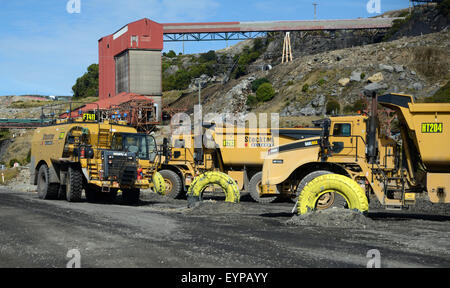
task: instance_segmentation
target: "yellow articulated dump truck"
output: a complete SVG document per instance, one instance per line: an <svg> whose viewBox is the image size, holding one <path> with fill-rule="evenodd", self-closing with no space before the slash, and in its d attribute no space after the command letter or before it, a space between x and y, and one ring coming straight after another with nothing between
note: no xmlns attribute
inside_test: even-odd
<svg viewBox="0 0 450 288"><path fill-rule="evenodd" d="M450 103L414 103L412 96L399 94L389 94L378 97L372 93L372 110L369 116L354 116L332 117L321 122L322 136L271 148L264 163L262 181L264 185L295 186L298 194L296 210L300 215L311 211L340 206L362 212L368 212L368 201L370 194L375 194L379 202L387 209L399 209L415 204L417 193L425 193L431 203L450 203L450 150L446 146L450 141ZM396 112L401 132L397 140L381 133L377 109L379 104Z"/></svg>
<svg viewBox="0 0 450 288"><path fill-rule="evenodd" d="M266 191L275 190L270 194L261 194L262 165L268 149L276 145L282 145L302 139L320 136L321 128L305 128L279 129L261 128L255 129L209 124L204 124L204 128L201 145L195 148L195 135L184 135L172 136L170 161L162 164L160 172L166 182L167 195L175 198L185 194L195 177L209 171L217 171L227 175L236 182L240 191L248 191L254 200L261 203L268 203L274 201L280 195L275 192L277 186L266 187Z"/></svg>
<svg viewBox="0 0 450 288"><path fill-rule="evenodd" d="M140 190L151 188L160 193L165 193L164 181L157 171L160 157L155 140L152 136L138 133L135 128L127 126L125 122L99 119L99 113L89 113L81 114L76 118L69 113L65 119L52 120L48 126L37 128L34 133L32 140L31 159L31 184L37 185L38 194L40 199L65 199L70 202L77 202L82 200L82 193L84 189L87 200L91 202L102 200L113 201L121 190L123 201L128 204L134 204L139 200Z"/></svg>

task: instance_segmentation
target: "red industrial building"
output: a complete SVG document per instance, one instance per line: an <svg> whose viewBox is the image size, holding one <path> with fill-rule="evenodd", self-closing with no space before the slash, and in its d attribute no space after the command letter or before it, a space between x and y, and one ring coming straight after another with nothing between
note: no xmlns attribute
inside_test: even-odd
<svg viewBox="0 0 450 288"><path fill-rule="evenodd" d="M163 49L163 26L155 22L148 19L143 19L129 24L112 34L99 39L99 101L80 108L85 111L97 109L104 110L119 109L119 106L136 106L131 104L131 102L140 103L147 103L145 111L138 111L141 118L145 118L148 124L155 124L161 121L162 117L162 57L161 52Z"/></svg>

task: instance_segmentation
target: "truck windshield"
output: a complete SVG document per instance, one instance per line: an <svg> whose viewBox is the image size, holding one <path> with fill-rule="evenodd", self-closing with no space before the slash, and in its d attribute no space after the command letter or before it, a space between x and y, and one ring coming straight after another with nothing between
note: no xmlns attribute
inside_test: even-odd
<svg viewBox="0 0 450 288"><path fill-rule="evenodd" d="M149 159L147 136L143 134L133 134L119 133L114 135L113 140L111 144L111 150L118 151L135 153L137 158L142 159Z"/></svg>

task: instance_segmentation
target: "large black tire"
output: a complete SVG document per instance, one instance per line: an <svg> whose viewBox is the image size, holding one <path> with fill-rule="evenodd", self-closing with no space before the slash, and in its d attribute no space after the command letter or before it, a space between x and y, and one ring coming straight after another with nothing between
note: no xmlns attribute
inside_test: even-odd
<svg viewBox="0 0 450 288"><path fill-rule="evenodd" d="M66 200L69 202L79 202L82 200L83 182L83 176L81 170L73 167L69 167L68 172L68 176L66 188Z"/></svg>
<svg viewBox="0 0 450 288"><path fill-rule="evenodd" d="M44 164L40 166L38 173L38 177L37 182L38 186L37 188L38 192L38 196L40 199L47 200L54 200L58 199L59 184L55 183L49 183L49 170L48 165Z"/></svg>
<svg viewBox="0 0 450 288"><path fill-rule="evenodd" d="M260 193L262 178L262 172L257 172L251 179L249 183L249 193L251 197L254 201L262 204L266 204L274 202L278 197L278 195L272 196L263 196L261 197Z"/></svg>
<svg viewBox="0 0 450 288"><path fill-rule="evenodd" d="M226 197L225 202L234 203L240 203L240 192L235 180L228 175L224 173L216 171L210 171L196 177L190 186L187 194L188 198L188 208L193 207L197 203L202 200L205 189L214 185L220 186Z"/></svg>
<svg viewBox="0 0 450 288"><path fill-rule="evenodd" d="M368 211L369 207L367 198L364 190L357 182L350 178L342 175L334 174L326 174L315 178L307 184L305 188L301 191L298 202L298 207L297 211L299 215L303 215L312 211L318 210L317 204L321 197L329 191L334 194L338 194L344 201L346 208L365 214Z"/></svg>
<svg viewBox="0 0 450 288"><path fill-rule="evenodd" d="M171 198L176 199L182 196L183 189L183 185L182 181L178 175L178 174L173 171L169 170L162 170L158 172L161 174L165 181L166 192L165 195Z"/></svg>
<svg viewBox="0 0 450 288"><path fill-rule="evenodd" d="M298 203L298 200L299 196L304 188L314 179L318 177L323 175L332 174L332 172L324 170L319 170L311 173L307 175L302 179L297 187L296 194L296 196L294 200L296 204L292 211L296 211ZM329 199L329 201L333 201L334 203L334 195L327 195L328 197L329 198L323 197L325 199ZM323 209L324 208L325 208L329 205L324 205ZM331 205L333 204L332 202Z"/></svg>
<svg viewBox="0 0 450 288"><path fill-rule="evenodd" d="M298 197L303 189L305 188L305 186L315 178L323 175L332 174L332 172L324 170L317 170L319 171L315 171L307 175L302 179L297 187L296 194L296 200L298 200Z"/></svg>
<svg viewBox="0 0 450 288"><path fill-rule="evenodd" d="M125 189L123 190L122 191L122 195L123 203L127 205L135 205L139 203L140 197L140 189Z"/></svg>

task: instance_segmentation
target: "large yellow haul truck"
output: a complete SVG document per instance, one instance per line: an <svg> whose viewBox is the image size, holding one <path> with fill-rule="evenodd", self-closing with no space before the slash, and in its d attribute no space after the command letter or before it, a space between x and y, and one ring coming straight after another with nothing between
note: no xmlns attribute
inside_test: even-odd
<svg viewBox="0 0 450 288"><path fill-rule="evenodd" d="M271 148L264 163L262 182L267 185L295 185L298 195L297 210L300 215L310 211L338 206L342 206L362 212L368 211L369 194L375 194L378 201L388 209L399 209L414 204L418 193L427 192L428 199L433 203L450 203L450 149L446 148L450 140L450 103L414 103L412 95L390 94L378 97L378 104L395 111L400 125L400 135L398 141L380 133L378 119L376 95L373 95L371 116L354 116L332 117L322 122L323 131L321 136Z"/></svg>
<svg viewBox="0 0 450 288"><path fill-rule="evenodd" d="M261 203L273 202L277 197L286 195L266 194L261 194L262 167L267 150L275 145L282 145L302 139L320 136L321 128L309 128L277 129L263 128L255 129L213 125L203 125L206 127L203 134L201 147L194 148L195 135L183 135L173 136L170 161L162 164L160 172L166 181L167 194L174 198L183 195L196 176L208 171L218 171L228 175L237 182L239 190L248 191L254 200ZM265 190L277 189L275 186L265 188Z"/></svg>
<svg viewBox="0 0 450 288"><path fill-rule="evenodd" d="M155 171L159 168L158 152L155 140L152 136L138 133L135 128L128 126L124 122L104 120L100 121L98 113L85 113L74 119L69 113L66 119L53 120L48 126L37 128L34 133L32 140L31 157L31 184L37 185L38 194L41 199L59 199L64 198L70 202L77 202L82 200L82 194L83 188L88 201L96 201L101 199L113 201L120 189L125 203L132 204L139 200L140 190L152 187L156 192L165 193L163 178Z"/></svg>

